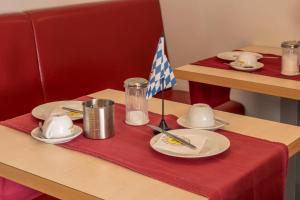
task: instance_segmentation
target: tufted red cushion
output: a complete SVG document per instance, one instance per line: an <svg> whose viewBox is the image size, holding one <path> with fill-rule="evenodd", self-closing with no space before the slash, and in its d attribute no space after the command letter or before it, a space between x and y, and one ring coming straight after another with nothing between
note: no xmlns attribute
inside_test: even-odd
<svg viewBox="0 0 300 200"><path fill-rule="evenodd" d="M24 14L12 14L10 15L4 15L0 16L0 91L0 114L0 120L2 120L29 112L33 107L43 102L43 95L39 72L35 48L34 38L31 24L29 18Z"/></svg>
<svg viewBox="0 0 300 200"><path fill-rule="evenodd" d="M26 12L22 14L4 15L0 16L0 98L2 102L0 106L0 120L16 116L28 112L34 107L46 101L65 99L70 99L107 88L123 89L123 82L126 78L135 76L148 77L158 40L162 32L162 24L159 4L159 0L124 0L120 1L108 1L91 4ZM31 199L40 193L0 177L0 199ZM44 195L39 199L53 199L49 196Z"/></svg>
<svg viewBox="0 0 300 200"><path fill-rule="evenodd" d="M235 101L229 100L231 101L228 101L218 106L214 107L214 109L222 111L229 112L242 115L245 115L245 110L244 106L240 103Z"/></svg>
<svg viewBox="0 0 300 200"><path fill-rule="evenodd" d="M191 98L191 102L192 104L199 103L199 102L208 104L212 107L215 107L224 103L230 100L230 88L223 87L217 86L201 83L190 81L189 82L190 94Z"/></svg>
<svg viewBox="0 0 300 200"><path fill-rule="evenodd" d="M159 0L131 0L129 1L112 1L95 3L91 4L28 12L33 21L33 25L37 42L37 49L41 66L42 80L45 86L46 96L47 101L73 98L107 88L119 89L123 89L123 82L126 78L136 76L148 78L150 71L158 40L163 30L159 4Z"/></svg>
<svg viewBox="0 0 300 200"><path fill-rule="evenodd" d="M223 87L207 84L190 81L189 80L190 96L190 100L192 104L199 103L204 103L208 104L215 109L218 110L244 115L245 114L245 110L244 106L240 103L235 101L231 101L230 98L230 88Z"/></svg>
<svg viewBox="0 0 300 200"><path fill-rule="evenodd" d="M177 90L169 89L170 90L166 90L164 96L166 100L170 100L173 101L187 104L191 104L190 95L190 93L186 91ZM214 108L214 109L227 112L244 115L245 114L245 110L244 106L240 103L235 101L229 100L231 101L227 101L215 107ZM161 98L161 92L154 97ZM201 101L199 102L194 102L196 103L200 103Z"/></svg>
<svg viewBox="0 0 300 200"><path fill-rule="evenodd" d="M173 101L187 104L191 104L190 100L190 96L189 92L180 90L168 89L164 91L164 97L166 100L170 100ZM156 98L160 98L162 97L161 92L155 95Z"/></svg>
<svg viewBox="0 0 300 200"><path fill-rule="evenodd" d="M9 118L29 112L34 107L39 104L43 103L43 95L36 54L34 38L31 23L26 14L17 14L1 15L0 18L0 111L0 121ZM6 179L0 177L0 200L13 200L20 199L29 200L41 194L39 192Z"/></svg>
<svg viewBox="0 0 300 200"><path fill-rule="evenodd" d="M34 200L58 200L58 199L49 195L45 194L42 195L38 197L33 199Z"/></svg>
<svg viewBox="0 0 300 200"><path fill-rule="evenodd" d="M41 193L39 192L22 185L18 184L14 182L0 177L0 200L30 200L35 198L41 195Z"/></svg>

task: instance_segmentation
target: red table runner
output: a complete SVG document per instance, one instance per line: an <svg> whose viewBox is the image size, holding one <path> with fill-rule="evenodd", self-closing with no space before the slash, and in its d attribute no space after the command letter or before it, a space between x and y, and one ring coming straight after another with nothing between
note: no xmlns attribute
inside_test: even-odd
<svg viewBox="0 0 300 200"><path fill-rule="evenodd" d="M264 64L264 67L255 71L249 72L244 72L247 73L251 73L268 76L293 80L300 80L300 75L294 76L290 76L282 75L281 72L281 56L279 56L271 54L261 54L265 57L270 56L275 58L263 58L259 60L258 61ZM230 61L226 61L218 58L216 57L212 57L207 59L202 60L192 63L194 65L198 65L222 69L232 70L236 70L229 65Z"/></svg>
<svg viewBox="0 0 300 200"><path fill-rule="evenodd" d="M286 173L287 173L288 149L285 145L245 136L228 131L222 130L217 131L229 138L231 145L229 150L219 155L213 157L202 159L188 159L168 157L157 152L151 149L149 142L152 136L152 130L145 126L129 126L124 123L125 109L123 105L115 104L115 137L105 140L91 140L86 138L82 135L68 143L58 145L59 146L92 155L112 162L140 173L153 178L181 188L207 197L212 200L245 200L256 199L267 200L265 199L279 200L283 199ZM1 124L21 131L29 134L31 130L38 126L38 120L34 118L31 114L28 114L5 121L1 122ZM161 120L159 114L149 113L151 123L156 124ZM175 116L165 116L170 127L177 127ZM75 124L82 126L82 121Z"/></svg>

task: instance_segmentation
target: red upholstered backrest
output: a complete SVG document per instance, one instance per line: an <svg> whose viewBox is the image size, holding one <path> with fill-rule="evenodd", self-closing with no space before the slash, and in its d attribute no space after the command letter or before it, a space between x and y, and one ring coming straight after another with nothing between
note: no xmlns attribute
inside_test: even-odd
<svg viewBox="0 0 300 200"><path fill-rule="evenodd" d="M6 119L12 117L28 112L35 106L43 102L43 95L39 72L35 48L34 38L31 23L27 16L24 14L14 14L10 15L1 15L0 18L0 120Z"/></svg>
<svg viewBox="0 0 300 200"><path fill-rule="evenodd" d="M230 88L223 87L217 86L201 83L190 81L189 80L189 85L191 102L192 104L199 103L204 103L208 104L212 107L215 107L220 105L230 100Z"/></svg>
<svg viewBox="0 0 300 200"><path fill-rule="evenodd" d="M86 94L108 88L119 89L123 89L123 81L127 78L137 76L148 78L150 71L158 40L163 30L159 4L158 0L125 0L121 1L109 1L84 5L27 12L32 19L37 43L37 48L45 92L47 101L74 98Z"/></svg>

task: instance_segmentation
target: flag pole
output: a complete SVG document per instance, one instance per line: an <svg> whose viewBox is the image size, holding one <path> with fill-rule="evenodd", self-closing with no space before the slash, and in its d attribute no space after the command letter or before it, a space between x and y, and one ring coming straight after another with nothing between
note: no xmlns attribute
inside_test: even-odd
<svg viewBox="0 0 300 200"><path fill-rule="evenodd" d="M164 107L165 109L164 102L164 93L165 85L164 76L162 79L162 89L161 93L162 109L162 116L161 120L159 124L159 127L164 130L170 130L167 125L166 121L165 120L165 116ZM155 131L152 133L157 134L161 132Z"/></svg>
<svg viewBox="0 0 300 200"><path fill-rule="evenodd" d="M162 79L162 92L161 96L162 104L162 121L165 121L164 114L164 88L165 90L164 81L164 76Z"/></svg>
<svg viewBox="0 0 300 200"><path fill-rule="evenodd" d="M162 108L161 106L162 111L161 116L161 120L158 126L162 129L165 130L170 130L170 129L167 124L165 120L165 107L164 102L165 104L164 99L164 91L166 86L165 85L165 77L164 75L161 79L162 85L161 90L161 94ZM161 133L157 131L153 131L153 134L156 134ZM164 33L163 31L161 37L164 37ZM164 49L163 47L163 54L165 54ZM162 63L164 63L163 61ZM164 47L164 44L163 45Z"/></svg>
<svg viewBox="0 0 300 200"><path fill-rule="evenodd" d="M162 81L162 91L161 95L162 107L162 117L161 121L159 125L160 128L164 130L169 130L169 129L165 120L165 113L164 98L165 82L165 76L163 76ZM162 33L162 37L165 37L165 34L163 30ZM165 54L165 50L164 48L164 52Z"/></svg>

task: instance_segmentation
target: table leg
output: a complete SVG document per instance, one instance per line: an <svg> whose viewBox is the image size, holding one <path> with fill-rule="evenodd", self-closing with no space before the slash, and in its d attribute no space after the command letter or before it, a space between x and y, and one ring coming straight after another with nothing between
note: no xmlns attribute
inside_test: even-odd
<svg viewBox="0 0 300 200"><path fill-rule="evenodd" d="M285 200L295 200L300 199L300 171L296 169L300 169L300 155L298 154L297 154L290 158L289 161L288 175L287 178L286 189ZM300 101L290 99L282 98L281 97L280 106L280 122L295 125L300 125Z"/></svg>

